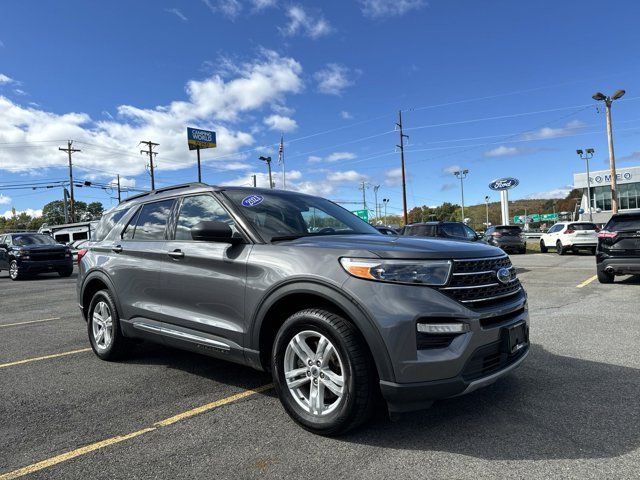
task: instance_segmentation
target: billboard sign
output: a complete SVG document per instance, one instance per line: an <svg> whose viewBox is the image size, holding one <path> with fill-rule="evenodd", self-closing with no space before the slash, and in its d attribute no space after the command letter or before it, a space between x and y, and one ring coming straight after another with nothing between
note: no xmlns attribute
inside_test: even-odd
<svg viewBox="0 0 640 480"><path fill-rule="evenodd" d="M490 183L489 186L490 189L498 191L503 190L507 190L515 187L519 184L519 180L515 178L509 177L497 179Z"/></svg>
<svg viewBox="0 0 640 480"><path fill-rule="evenodd" d="M188 127L187 129L187 133L189 150L203 149L208 148L216 148L216 132Z"/></svg>

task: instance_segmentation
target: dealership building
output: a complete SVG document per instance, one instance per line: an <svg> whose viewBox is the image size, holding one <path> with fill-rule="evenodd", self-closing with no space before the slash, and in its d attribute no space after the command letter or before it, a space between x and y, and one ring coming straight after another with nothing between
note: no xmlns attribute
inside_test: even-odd
<svg viewBox="0 0 640 480"><path fill-rule="evenodd" d="M580 208L585 212L580 215L580 220L589 220L589 204L592 206L593 221L600 224L606 223L612 215L611 204L610 170L590 171L591 198L589 203L587 175L587 173L580 173L574 174L574 188L583 190ZM616 175L619 201L618 203L619 213L632 212L640 212L640 166L635 167L617 168Z"/></svg>

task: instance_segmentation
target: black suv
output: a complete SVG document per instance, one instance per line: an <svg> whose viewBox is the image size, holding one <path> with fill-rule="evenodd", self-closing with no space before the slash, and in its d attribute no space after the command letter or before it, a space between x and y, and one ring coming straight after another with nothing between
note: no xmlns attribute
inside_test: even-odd
<svg viewBox="0 0 640 480"><path fill-rule="evenodd" d="M73 256L69 247L59 244L51 237L45 234L27 233L0 234L0 269L9 270L9 275L12 280L20 280L32 274L48 272L56 272L63 277L69 277L73 272Z"/></svg>
<svg viewBox="0 0 640 480"><path fill-rule="evenodd" d="M615 214L598 234L598 243L596 253L597 276L600 283L612 283L617 275L640 274L640 213Z"/></svg>
<svg viewBox="0 0 640 480"><path fill-rule="evenodd" d="M487 229L485 233L485 238L488 244L493 245L502 249L506 252L517 252L522 254L526 254L527 247L526 238L523 234L521 227L513 225L497 225Z"/></svg>
<svg viewBox="0 0 640 480"><path fill-rule="evenodd" d="M509 258L500 249L479 243L385 235L340 206L325 199L288 191L193 184L157 190L125 201L104 216L94 240L79 261L78 302L87 323L90 345L99 357L108 361L136 347L130 339L145 339L270 371L280 400L291 417L305 428L323 434L338 434L368 419L380 391L392 412L424 408L437 399L462 395L491 383L520 364L529 352L527 298Z"/></svg>
<svg viewBox="0 0 640 480"><path fill-rule="evenodd" d="M483 239L475 231L463 223L451 221L435 221L431 222L423 222L410 224L404 227L401 232L402 236L432 237L445 239L470 241L475 242Z"/></svg>

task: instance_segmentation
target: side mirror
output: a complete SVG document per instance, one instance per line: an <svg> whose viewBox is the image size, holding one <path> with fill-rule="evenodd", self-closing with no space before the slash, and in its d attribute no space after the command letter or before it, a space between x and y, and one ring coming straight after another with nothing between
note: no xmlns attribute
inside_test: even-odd
<svg viewBox="0 0 640 480"><path fill-rule="evenodd" d="M233 232L229 225L223 222L213 221L205 221L197 223L190 229L192 240L237 244L242 242L242 238L238 237L233 237Z"/></svg>
<svg viewBox="0 0 640 480"><path fill-rule="evenodd" d="M0 243L0 249L8 249L8 245L6 243L2 243L1 245Z"/></svg>

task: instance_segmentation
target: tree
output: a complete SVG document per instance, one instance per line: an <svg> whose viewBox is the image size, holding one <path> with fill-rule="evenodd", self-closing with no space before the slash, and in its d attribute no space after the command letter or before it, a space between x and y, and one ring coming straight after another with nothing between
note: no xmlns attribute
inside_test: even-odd
<svg viewBox="0 0 640 480"><path fill-rule="evenodd" d="M104 211L104 207L103 207L102 203L95 201L97 202L92 202L87 205L87 213L89 216L91 220L95 220L99 219L102 215Z"/></svg>
<svg viewBox="0 0 640 480"><path fill-rule="evenodd" d="M92 202L87 205L85 202L80 201L76 201L74 205L76 220L80 221L93 220L97 220L103 215L104 208L101 202ZM43 208L43 214L44 222L50 225L56 225L65 223L64 206L64 202L61 200L56 200L46 204Z"/></svg>

